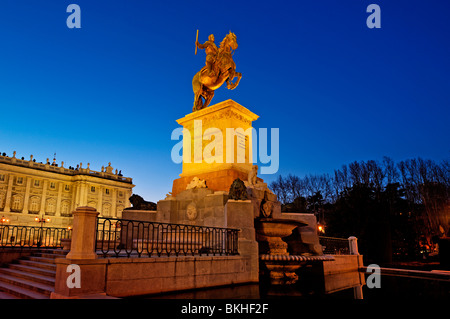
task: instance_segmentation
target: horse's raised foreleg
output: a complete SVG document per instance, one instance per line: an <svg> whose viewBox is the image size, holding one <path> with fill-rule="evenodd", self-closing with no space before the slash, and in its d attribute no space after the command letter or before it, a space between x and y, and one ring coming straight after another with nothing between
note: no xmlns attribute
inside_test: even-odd
<svg viewBox="0 0 450 319"><path fill-rule="evenodd" d="M239 83L242 77L242 74L238 72L231 71L230 74L230 75L227 80L227 88L231 90L235 89ZM233 84L232 80L236 77L238 77L238 79Z"/></svg>

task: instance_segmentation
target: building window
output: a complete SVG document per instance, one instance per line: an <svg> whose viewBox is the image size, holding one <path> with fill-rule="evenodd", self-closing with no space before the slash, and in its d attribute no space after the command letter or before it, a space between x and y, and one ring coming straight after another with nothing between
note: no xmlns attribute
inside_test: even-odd
<svg viewBox="0 0 450 319"><path fill-rule="evenodd" d="M0 174L0 182L1 182L5 181L5 175L4 174Z"/></svg>
<svg viewBox="0 0 450 319"><path fill-rule="evenodd" d="M91 186L91 192L95 193L95 186Z"/></svg>
<svg viewBox="0 0 450 319"><path fill-rule="evenodd" d="M112 217L110 216L111 214L111 205L109 204L104 204L103 207L103 209L101 213L102 213L102 216L107 217Z"/></svg>
<svg viewBox="0 0 450 319"><path fill-rule="evenodd" d="M39 180L35 180L34 182L34 186L39 187L40 185L40 181Z"/></svg>
<svg viewBox="0 0 450 319"><path fill-rule="evenodd" d="M110 190L109 189L105 189L105 194L108 195L110 194Z"/></svg>
<svg viewBox="0 0 450 319"><path fill-rule="evenodd" d="M50 185L50 189L55 189L56 187L55 183L53 182L51 182Z"/></svg>
<svg viewBox="0 0 450 319"><path fill-rule="evenodd" d="M12 204L11 209L14 211L18 211L22 209L22 197L18 195L14 195L12 200Z"/></svg>
<svg viewBox="0 0 450 319"><path fill-rule="evenodd" d="M65 191L69 191L70 189L69 185L65 185Z"/></svg>
<svg viewBox="0 0 450 319"><path fill-rule="evenodd" d="M29 211L32 213L36 213L39 212L40 206L40 198L36 197L32 197L30 200L30 207Z"/></svg>
<svg viewBox="0 0 450 319"><path fill-rule="evenodd" d="M54 215L56 211L56 200L53 198L51 198L47 200L46 210L46 214Z"/></svg>
<svg viewBox="0 0 450 319"><path fill-rule="evenodd" d="M119 191L119 197L123 197L123 192L121 191Z"/></svg>
<svg viewBox="0 0 450 319"><path fill-rule="evenodd" d="M6 194L4 192L0 192L0 209L3 209L4 207L5 200Z"/></svg>
<svg viewBox="0 0 450 319"><path fill-rule="evenodd" d="M18 185L24 184L23 183L23 178L21 177L17 177L17 180L16 181Z"/></svg>
<svg viewBox="0 0 450 319"><path fill-rule="evenodd" d="M61 204L61 215L64 216L69 216L70 214L70 203L66 201L63 201Z"/></svg>

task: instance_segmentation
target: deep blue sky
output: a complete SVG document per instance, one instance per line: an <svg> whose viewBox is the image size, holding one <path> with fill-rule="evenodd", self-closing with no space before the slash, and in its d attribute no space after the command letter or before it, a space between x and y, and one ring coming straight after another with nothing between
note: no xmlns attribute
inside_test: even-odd
<svg viewBox="0 0 450 319"><path fill-rule="evenodd" d="M280 128L280 175L291 173L299 175L329 173L345 164L357 160L381 160L385 154L397 161L418 156L439 161L450 156L450 45L449 2L440 0L404 1L356 0L288 1L156 1L133 0L120 1L90 0L2 0L0 6L0 102L1 111L0 151L26 158L31 154L42 162L56 154L58 162L65 161L65 166L90 163L92 169L98 170L109 161L125 175L133 178L136 192L152 202L164 198L181 171L181 165L172 163L170 153L176 142L170 139L171 131L179 125L174 121L191 112L193 100L191 83L193 75L204 65L205 56L202 50L194 56L195 33L199 28L200 42L204 42L212 32L219 43L230 29L237 35L239 46L234 56L238 71L244 74L240 84L233 92L223 87L216 91L212 104L231 98L259 115L254 128ZM381 6L381 29L368 29L366 8L371 2ZM68 29L66 8L72 2L81 6L81 29ZM272 181L278 175L261 175L266 182Z"/></svg>

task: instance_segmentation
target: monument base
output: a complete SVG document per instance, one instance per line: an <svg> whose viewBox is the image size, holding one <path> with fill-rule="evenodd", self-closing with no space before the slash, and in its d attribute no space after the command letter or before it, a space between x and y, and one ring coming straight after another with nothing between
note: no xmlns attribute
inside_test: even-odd
<svg viewBox="0 0 450 319"><path fill-rule="evenodd" d="M183 176L173 181L172 196L175 196L186 189L187 185L191 182L194 177L197 177L202 180L206 180L206 186L210 189L216 191L223 191L228 192L233 181L238 178L245 182L248 178L248 173L244 172L234 169L225 169L211 172L201 173L194 175L187 176Z"/></svg>

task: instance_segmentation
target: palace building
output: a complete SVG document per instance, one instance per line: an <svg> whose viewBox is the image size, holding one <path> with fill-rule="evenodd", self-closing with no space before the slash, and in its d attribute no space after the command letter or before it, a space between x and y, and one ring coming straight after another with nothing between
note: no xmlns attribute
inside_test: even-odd
<svg viewBox="0 0 450 319"><path fill-rule="evenodd" d="M30 160L16 158L16 151L11 158L4 153L0 155L0 217L4 217L1 222L13 225L31 225L36 224L35 217L49 219L48 227L66 227L72 224L72 211L81 206L90 206L96 208L100 216L121 218L123 209L131 206L129 200L134 186L131 178L122 176L121 172L114 170L110 163L99 172L91 170L88 163L84 169L81 162L76 168L70 167L64 167L64 161L59 166L54 158L51 164L48 158L46 163L37 163L31 154Z"/></svg>

